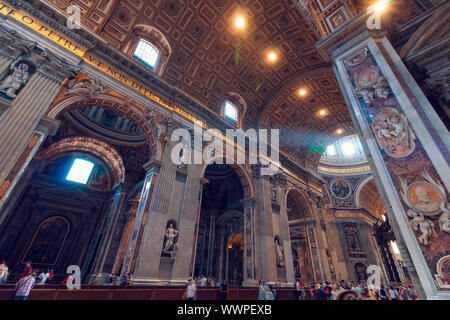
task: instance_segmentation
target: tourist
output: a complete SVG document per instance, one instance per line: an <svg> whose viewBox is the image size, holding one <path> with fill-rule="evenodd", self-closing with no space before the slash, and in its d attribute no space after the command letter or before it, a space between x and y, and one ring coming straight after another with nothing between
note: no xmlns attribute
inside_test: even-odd
<svg viewBox="0 0 450 320"><path fill-rule="evenodd" d="M200 282L200 286L202 287L206 287L207 283L207 279L205 275L201 275Z"/></svg>
<svg viewBox="0 0 450 320"><path fill-rule="evenodd" d="M275 288L280 288L281 286L281 282L279 279L275 284Z"/></svg>
<svg viewBox="0 0 450 320"><path fill-rule="evenodd" d="M398 300L398 295L392 286L390 286L389 291L390 300Z"/></svg>
<svg viewBox="0 0 450 320"><path fill-rule="evenodd" d="M379 291L380 299L383 300L388 300L388 296L387 295L386 290L385 290L383 285L381 285L381 287Z"/></svg>
<svg viewBox="0 0 450 320"><path fill-rule="evenodd" d="M265 296L265 300L274 300L275 298L274 292L273 291L273 287L269 285L267 288Z"/></svg>
<svg viewBox="0 0 450 320"><path fill-rule="evenodd" d="M47 280L47 281L51 281L53 279L54 275L54 270L52 269L50 269L49 276Z"/></svg>
<svg viewBox="0 0 450 320"><path fill-rule="evenodd" d="M17 282L14 295L13 300L27 300L31 290L34 287L35 283L35 278L33 274L29 272L29 274L22 278Z"/></svg>
<svg viewBox="0 0 450 320"><path fill-rule="evenodd" d="M326 300L332 300L332 289L329 283L330 282L326 282L326 285L324 289L325 295Z"/></svg>
<svg viewBox="0 0 450 320"><path fill-rule="evenodd" d="M415 290L412 286L408 286L409 290L409 299L412 300L417 300L417 296Z"/></svg>
<svg viewBox="0 0 450 320"><path fill-rule="evenodd" d="M50 276L48 272L45 272L45 270L41 272L38 277L39 283L39 285L44 285L49 277Z"/></svg>
<svg viewBox="0 0 450 320"><path fill-rule="evenodd" d="M120 280L120 285L122 286L126 286L128 283L128 278L127 273L126 275L125 273L121 275Z"/></svg>
<svg viewBox="0 0 450 320"><path fill-rule="evenodd" d="M222 280L221 289L221 300L227 300L228 288L228 284L226 280L224 280L223 282Z"/></svg>
<svg viewBox="0 0 450 320"><path fill-rule="evenodd" d="M0 264L0 285L6 284L8 275L8 267L4 261L3 260Z"/></svg>
<svg viewBox="0 0 450 320"><path fill-rule="evenodd" d="M32 274L32 272L31 261L26 261L25 263L25 267L19 279L19 280L26 277L27 276L31 274Z"/></svg>
<svg viewBox="0 0 450 320"><path fill-rule="evenodd" d="M298 300L302 300L302 288L299 280L297 278L295 285L297 293L298 299Z"/></svg>
<svg viewBox="0 0 450 320"><path fill-rule="evenodd" d="M333 301L337 300L338 288L338 286L337 285L333 285L331 291L331 300L335 300Z"/></svg>
<svg viewBox="0 0 450 320"><path fill-rule="evenodd" d="M74 279L71 273L70 275L63 280L63 284L69 289L72 289L72 286Z"/></svg>
<svg viewBox="0 0 450 320"><path fill-rule="evenodd" d="M196 300L197 296L196 295L196 287L195 282L191 277L188 281L188 284L185 292L183 295L182 299L187 300Z"/></svg>
<svg viewBox="0 0 450 320"><path fill-rule="evenodd" d="M259 283L259 291L258 300L266 300L266 294L268 289L266 284L264 280L261 280Z"/></svg>

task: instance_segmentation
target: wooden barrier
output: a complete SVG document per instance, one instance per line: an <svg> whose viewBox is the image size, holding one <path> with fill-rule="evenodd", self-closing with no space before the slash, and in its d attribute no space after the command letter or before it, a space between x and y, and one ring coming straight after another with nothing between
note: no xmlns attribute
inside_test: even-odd
<svg viewBox="0 0 450 320"><path fill-rule="evenodd" d="M29 300L180 300L185 292L185 287L179 286L175 287L149 286L82 286L82 290L69 290L60 285L47 285L43 286L36 286L30 293ZM227 300L249 300L254 301L258 299L258 288L229 287L228 290ZM197 288L197 300L220 300L221 296L221 289L217 287L215 288ZM291 288L277 288L279 300L297 300L298 298L295 290ZM0 286L0 300L11 300L15 291L13 286L5 285L7 286Z"/></svg>

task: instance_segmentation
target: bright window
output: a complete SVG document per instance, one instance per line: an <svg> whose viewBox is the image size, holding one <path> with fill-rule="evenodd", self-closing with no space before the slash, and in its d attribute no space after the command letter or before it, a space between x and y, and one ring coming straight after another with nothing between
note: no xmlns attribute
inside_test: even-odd
<svg viewBox="0 0 450 320"><path fill-rule="evenodd" d="M86 184L92 172L94 165L92 162L77 158L78 159L75 159L69 172L66 178L66 180L83 184Z"/></svg>
<svg viewBox="0 0 450 320"><path fill-rule="evenodd" d="M238 114L237 108L231 102L227 101L226 100L224 114L227 119L232 121L236 123L237 122Z"/></svg>
<svg viewBox="0 0 450 320"><path fill-rule="evenodd" d="M396 243L396 242L391 240L390 242L392 249L395 254L400 254L399 248L398 247Z"/></svg>
<svg viewBox="0 0 450 320"><path fill-rule="evenodd" d="M332 145L331 145L327 148L326 152L328 156L336 156L337 152L336 153L336 148Z"/></svg>
<svg viewBox="0 0 450 320"><path fill-rule="evenodd" d="M134 54L134 56L152 68L152 69L155 68L159 55L159 51L149 42L145 40L141 39L138 45Z"/></svg>
<svg viewBox="0 0 450 320"><path fill-rule="evenodd" d="M351 141L347 141L342 144L342 150L344 154L350 156L355 154L356 153L354 145Z"/></svg>

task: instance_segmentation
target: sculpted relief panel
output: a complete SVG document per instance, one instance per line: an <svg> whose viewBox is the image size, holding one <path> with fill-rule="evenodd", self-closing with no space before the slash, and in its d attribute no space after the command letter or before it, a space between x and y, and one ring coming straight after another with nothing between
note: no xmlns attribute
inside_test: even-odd
<svg viewBox="0 0 450 320"><path fill-rule="evenodd" d="M404 210L410 222L411 229L414 233L432 274L436 274L438 261L450 253L449 214L448 191L444 186L421 142L415 133L387 81L369 50L365 48L344 61L344 65L352 82L354 93L359 99L363 114L369 124L376 139L387 168L398 192L401 197Z"/></svg>

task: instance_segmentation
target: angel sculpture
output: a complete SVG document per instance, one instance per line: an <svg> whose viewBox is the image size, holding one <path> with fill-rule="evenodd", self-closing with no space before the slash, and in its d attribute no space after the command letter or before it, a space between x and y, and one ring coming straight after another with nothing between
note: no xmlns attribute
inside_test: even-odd
<svg viewBox="0 0 450 320"><path fill-rule="evenodd" d="M375 95L379 98L387 99L389 96L389 90L387 89L389 85L388 84L386 78L382 76L383 77L379 77L375 86L373 87L375 92Z"/></svg>
<svg viewBox="0 0 450 320"><path fill-rule="evenodd" d="M442 214L439 220L439 223L441 231L446 231L444 232L450 233L450 203L446 203L444 201L441 205Z"/></svg>
<svg viewBox="0 0 450 320"><path fill-rule="evenodd" d="M97 80L94 80L86 79L79 82L72 83L68 85L68 89L67 90L66 95L83 95L87 97L92 98L96 95L95 94L101 93L105 93L109 92L109 89L104 86Z"/></svg>
<svg viewBox="0 0 450 320"><path fill-rule="evenodd" d="M147 118L152 125L153 125L156 130L156 135L158 139L161 139L167 136L167 126L164 122L164 120L160 120L159 115L155 111L151 110L150 111L146 110L145 112Z"/></svg>
<svg viewBox="0 0 450 320"><path fill-rule="evenodd" d="M390 134L395 137L396 144L399 145L404 140L404 144L407 149L410 145L409 136L409 129L408 125L406 121L401 114L397 113L396 113L391 116L389 120L389 124L394 128L392 129L394 130L390 131Z"/></svg>
<svg viewBox="0 0 450 320"><path fill-rule="evenodd" d="M407 213L407 215L410 217L414 219L410 220L410 224L414 231L420 230L423 234L418 238L419 242L423 243L426 246L428 246L430 237L433 234L437 237L436 231L435 231L433 222L429 219L425 218L425 216L420 212L416 212L415 210L409 209Z"/></svg>

